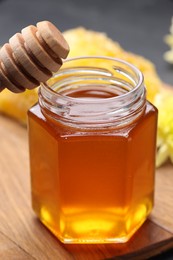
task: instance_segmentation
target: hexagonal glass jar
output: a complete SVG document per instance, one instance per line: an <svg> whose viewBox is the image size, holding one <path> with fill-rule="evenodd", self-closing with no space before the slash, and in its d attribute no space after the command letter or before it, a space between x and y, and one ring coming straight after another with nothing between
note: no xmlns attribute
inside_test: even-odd
<svg viewBox="0 0 173 260"><path fill-rule="evenodd" d="M32 200L33 209L43 223L64 243L99 243L124 242L128 240L143 223L153 207L156 138L157 118L157 109L146 100L146 93L141 72L133 66L123 61L106 57L81 57L64 62L62 69L58 72L46 83L41 85L39 92L39 103L29 110L29 135Z"/></svg>

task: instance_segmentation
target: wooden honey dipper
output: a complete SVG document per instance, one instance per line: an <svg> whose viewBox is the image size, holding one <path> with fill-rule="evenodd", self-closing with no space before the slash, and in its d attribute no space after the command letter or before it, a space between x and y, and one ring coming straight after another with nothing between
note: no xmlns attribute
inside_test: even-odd
<svg viewBox="0 0 173 260"><path fill-rule="evenodd" d="M44 82L48 80L52 76L52 72L58 71L62 64L62 59L66 58L69 52L69 47L66 41L60 32L53 24L48 21L44 21L37 23L37 26L31 25L23 29L22 29L21 33L17 33L9 39L9 43L4 44L0 51L0 91L7 87L11 91L17 93L25 91L25 89L32 89L40 85L40 82Z"/></svg>

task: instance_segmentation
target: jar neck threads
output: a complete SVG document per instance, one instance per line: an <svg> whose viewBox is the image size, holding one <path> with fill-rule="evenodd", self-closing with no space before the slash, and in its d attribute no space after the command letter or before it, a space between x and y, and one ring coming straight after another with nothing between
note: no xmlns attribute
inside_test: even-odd
<svg viewBox="0 0 173 260"><path fill-rule="evenodd" d="M61 70L54 75L53 78L46 83L42 84L39 90L39 102L43 112L57 120L60 120L62 123L81 128L93 128L120 127L126 125L136 120L144 111L146 102L146 91L143 82L143 75L137 68L121 60L105 57L79 57L81 58L70 59L65 62ZM87 64L82 67L81 64Z"/></svg>

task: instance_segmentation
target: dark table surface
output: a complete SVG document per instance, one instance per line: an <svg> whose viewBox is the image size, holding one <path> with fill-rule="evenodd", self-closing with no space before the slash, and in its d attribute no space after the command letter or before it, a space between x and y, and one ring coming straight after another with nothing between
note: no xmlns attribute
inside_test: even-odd
<svg viewBox="0 0 173 260"><path fill-rule="evenodd" d="M124 49L141 55L151 60L156 66L158 72L162 80L166 83L173 85L173 64L172 66L166 63L163 58L163 53L169 49L163 40L164 36L169 33L169 29L171 22L171 18L173 15L173 0L120 0L86 0L27 0L0 0L0 45L4 44L14 33L18 32L24 27L30 24L35 24L39 21L44 20L48 20L54 23L62 31L79 26L83 26L89 29L106 32L112 39L118 41ZM173 259L173 250L153 258L158 260L163 259Z"/></svg>

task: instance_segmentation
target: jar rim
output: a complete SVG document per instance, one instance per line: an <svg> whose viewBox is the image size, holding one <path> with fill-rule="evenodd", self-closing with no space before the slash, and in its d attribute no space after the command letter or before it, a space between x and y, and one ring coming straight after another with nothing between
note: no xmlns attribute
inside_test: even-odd
<svg viewBox="0 0 173 260"><path fill-rule="evenodd" d="M115 58L103 56L83 56L67 59L64 63L72 62L72 64L66 66L53 75L54 80L42 84L39 90L39 103L44 113L45 113L52 117L71 125L77 125L81 127L105 127L114 125L119 126L125 125L139 117L144 112L146 101L146 91L143 82L143 74L139 69L126 61ZM111 90L114 95L113 97L89 98L85 98L69 96L69 91L84 88L95 86L93 85L100 86L102 88L106 86ZM86 63L86 66L79 62L81 59L86 60L92 59L92 63ZM101 60L101 63L97 63L97 60ZM105 63L105 61L110 61L109 63Z"/></svg>
<svg viewBox="0 0 173 260"><path fill-rule="evenodd" d="M82 102L87 104L100 103L105 103L109 101L125 99L124 98L127 96L131 95L137 91L143 84L144 79L143 76L142 72L135 66L130 63L125 61L121 59L111 57L107 56L81 56L77 57L69 58L63 61L64 64L75 61L79 60L90 59L96 59L119 62L121 64L125 65L134 71L138 78L138 81L135 87L130 90L127 92L113 97L98 99L90 100L79 98L63 95L61 93L57 92L51 88L52 87L45 83L41 83L41 85L40 86L44 88L46 91L52 95L52 94L56 97L58 98L59 97L63 98L66 102L73 102L78 103ZM59 71L53 74L53 78L55 76L57 76L60 74L62 70L60 69ZM64 81L63 79L62 82Z"/></svg>

